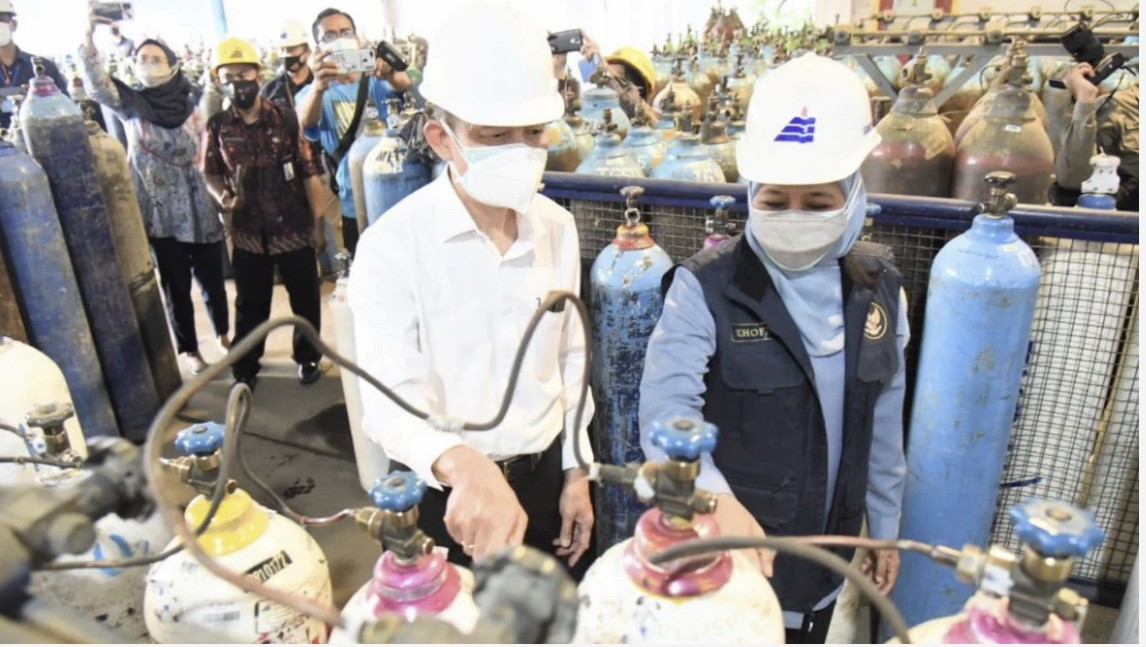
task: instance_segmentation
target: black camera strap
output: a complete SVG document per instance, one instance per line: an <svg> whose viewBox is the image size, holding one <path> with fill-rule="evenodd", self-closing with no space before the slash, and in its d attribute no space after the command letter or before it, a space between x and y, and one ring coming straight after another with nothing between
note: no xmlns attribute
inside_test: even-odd
<svg viewBox="0 0 1146 647"><path fill-rule="evenodd" d="M331 189L335 194L339 194L340 188L336 179L337 171L341 162L353 144L361 121L368 95L370 79L369 75L363 74L360 80L355 111L349 126L340 139L337 149L332 153L324 153L329 173L329 180Z"/></svg>
<svg viewBox="0 0 1146 647"><path fill-rule="evenodd" d="M360 79L355 110L350 124L346 132L342 135L337 149L331 156L337 165L349 150L357 136L357 132L361 122L369 92L370 78L368 74L363 73Z"/></svg>

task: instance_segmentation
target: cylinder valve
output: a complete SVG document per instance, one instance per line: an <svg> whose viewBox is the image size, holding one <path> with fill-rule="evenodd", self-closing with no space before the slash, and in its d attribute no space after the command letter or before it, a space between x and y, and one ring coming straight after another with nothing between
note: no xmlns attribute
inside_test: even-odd
<svg viewBox="0 0 1146 647"><path fill-rule="evenodd" d="M1014 173L1003 171L995 171L990 173L983 179L989 190L989 195L987 201L979 205L980 210L987 215L995 217L1002 217L1017 205L1017 197L1012 193L1008 193L1008 188L1017 181Z"/></svg>
<svg viewBox="0 0 1146 647"><path fill-rule="evenodd" d="M730 236L735 234L736 227L735 223L730 220L728 216L730 208L735 202L735 197L724 195L718 195L710 199L710 204L715 210L714 214L706 217L706 233L710 235L719 234L724 234Z"/></svg>
<svg viewBox="0 0 1146 647"><path fill-rule="evenodd" d="M1104 532L1095 525L1091 513L1065 503L1052 501L1033 500L1011 509L1010 515L1017 535L1025 546L1045 557L1060 560L1084 557L1087 553L1100 545L1104 539Z"/></svg>
<svg viewBox="0 0 1146 647"><path fill-rule="evenodd" d="M224 427L220 424L211 422L192 426L181 430L177 435L175 443L176 447L185 454L201 457L209 456L219 451L223 445L224 435Z"/></svg>
<svg viewBox="0 0 1146 647"><path fill-rule="evenodd" d="M66 421L73 417L75 413L73 406L69 403L51 403L36 408L27 414L26 422L29 427L37 428L41 430L45 443L45 453L50 456L57 457L62 457L72 449L64 427Z"/></svg>
<svg viewBox="0 0 1146 647"><path fill-rule="evenodd" d="M699 460L701 454L711 452L716 446L717 433L716 426L696 418L680 416L670 418L654 423L651 438L654 445L664 450L673 461L694 463Z"/></svg>
<svg viewBox="0 0 1146 647"><path fill-rule="evenodd" d="M426 488L424 481L411 471L393 472L380 478L369 494L377 509L359 509L355 515L356 522L382 544L383 550L392 552L400 562L411 562L432 552L435 545L433 540L418 528L419 513L418 508Z"/></svg>
<svg viewBox="0 0 1146 647"><path fill-rule="evenodd" d="M225 437L225 426L214 421L190 426L178 432L174 445L186 456L174 459L164 459L161 464L175 472L181 481L190 485L203 494L209 494L214 490L215 482L218 477L221 464L221 452Z"/></svg>

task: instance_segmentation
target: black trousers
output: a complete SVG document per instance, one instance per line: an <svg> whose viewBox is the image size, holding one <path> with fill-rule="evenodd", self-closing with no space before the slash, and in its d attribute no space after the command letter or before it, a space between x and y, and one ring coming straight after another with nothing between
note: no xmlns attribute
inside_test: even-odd
<svg viewBox="0 0 1146 647"><path fill-rule="evenodd" d="M160 277L160 282L165 298L169 320L174 330L178 353L192 353L198 350L194 310L191 296L192 276L198 282L216 337L229 333L229 314L223 275L224 242L200 244L179 242L174 238L150 238L149 242Z"/></svg>
<svg viewBox="0 0 1146 647"><path fill-rule="evenodd" d="M809 615L805 616L803 626L799 629L786 629L786 644L824 644L827 636L836 603L834 601L826 607Z"/></svg>
<svg viewBox="0 0 1146 647"><path fill-rule="evenodd" d="M309 321L316 329L321 330L321 314L319 282L314 249L307 247L296 251L274 255L252 253L236 248L233 253L232 263L237 294L236 301L236 344L270 317L274 283L274 272L276 268L288 293L293 313ZM265 350L265 339L232 367L234 378L253 378L261 369L260 360ZM293 339L293 360L300 364L318 362L321 356L318 350L296 330Z"/></svg>
<svg viewBox="0 0 1146 647"><path fill-rule="evenodd" d="M349 253L354 256L359 238L360 234L358 227L357 218L342 217L342 233L344 246Z"/></svg>
<svg viewBox="0 0 1146 647"><path fill-rule="evenodd" d="M559 502L564 483L561 456L561 443L559 438L546 450L532 473L511 478L509 482L528 518L528 525L524 543L545 553L556 556L557 547L553 543L560 535L562 521L559 510ZM419 527L434 540L437 545L448 549L450 562L468 568L472 566L472 558L464 552L462 546L449 535L444 520L450 488L442 490L427 488L419 508ZM569 568L567 558L557 558L576 581L581 580L595 557L592 544L574 568ZM391 465L391 471L408 470L406 466L395 463Z"/></svg>

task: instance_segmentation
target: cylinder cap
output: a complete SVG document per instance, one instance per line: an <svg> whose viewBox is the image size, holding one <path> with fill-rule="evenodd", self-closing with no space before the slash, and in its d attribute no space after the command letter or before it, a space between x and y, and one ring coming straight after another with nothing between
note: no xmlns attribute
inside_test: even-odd
<svg viewBox="0 0 1146 647"><path fill-rule="evenodd" d="M379 479L370 492L370 497L379 509L395 512L402 512L412 509L420 503L426 487L425 482L412 471L399 471L387 475Z"/></svg>
<svg viewBox="0 0 1146 647"><path fill-rule="evenodd" d="M204 455L210 455L222 447L225 434L223 425L213 422L209 422L191 426L180 431L177 435L175 442L176 447L185 454Z"/></svg>
<svg viewBox="0 0 1146 647"><path fill-rule="evenodd" d="M1010 516L1020 540L1042 554L1053 558L1083 557L1090 551L1100 545L1104 539L1104 532L1095 525L1091 513L1063 502L1033 499L1011 509Z"/></svg>
<svg viewBox="0 0 1146 647"><path fill-rule="evenodd" d="M674 460L697 460L702 453L711 453L716 445L718 432L716 426L698 417L690 416L671 416L655 422L651 434L653 444L662 449Z"/></svg>

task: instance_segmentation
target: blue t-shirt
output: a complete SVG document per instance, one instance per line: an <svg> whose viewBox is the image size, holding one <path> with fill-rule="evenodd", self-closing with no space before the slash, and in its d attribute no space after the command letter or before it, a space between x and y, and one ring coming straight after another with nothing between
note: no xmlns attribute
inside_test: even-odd
<svg viewBox="0 0 1146 647"><path fill-rule="evenodd" d="M342 84L334 83L324 92L321 118L317 126L303 128L304 135L307 139L319 142L327 154L332 154L337 150L340 139L349 127L353 118L358 96L358 82ZM336 172L335 179L339 188L339 195L344 218L357 218L349 175L349 155L344 155ZM386 100L394 98L401 99L403 95L394 91L388 82L370 77L370 95L377 107L380 119L384 122L387 116ZM310 84L298 92L295 97L295 104L300 105L314 88L314 84ZM363 116L360 130L367 120Z"/></svg>

